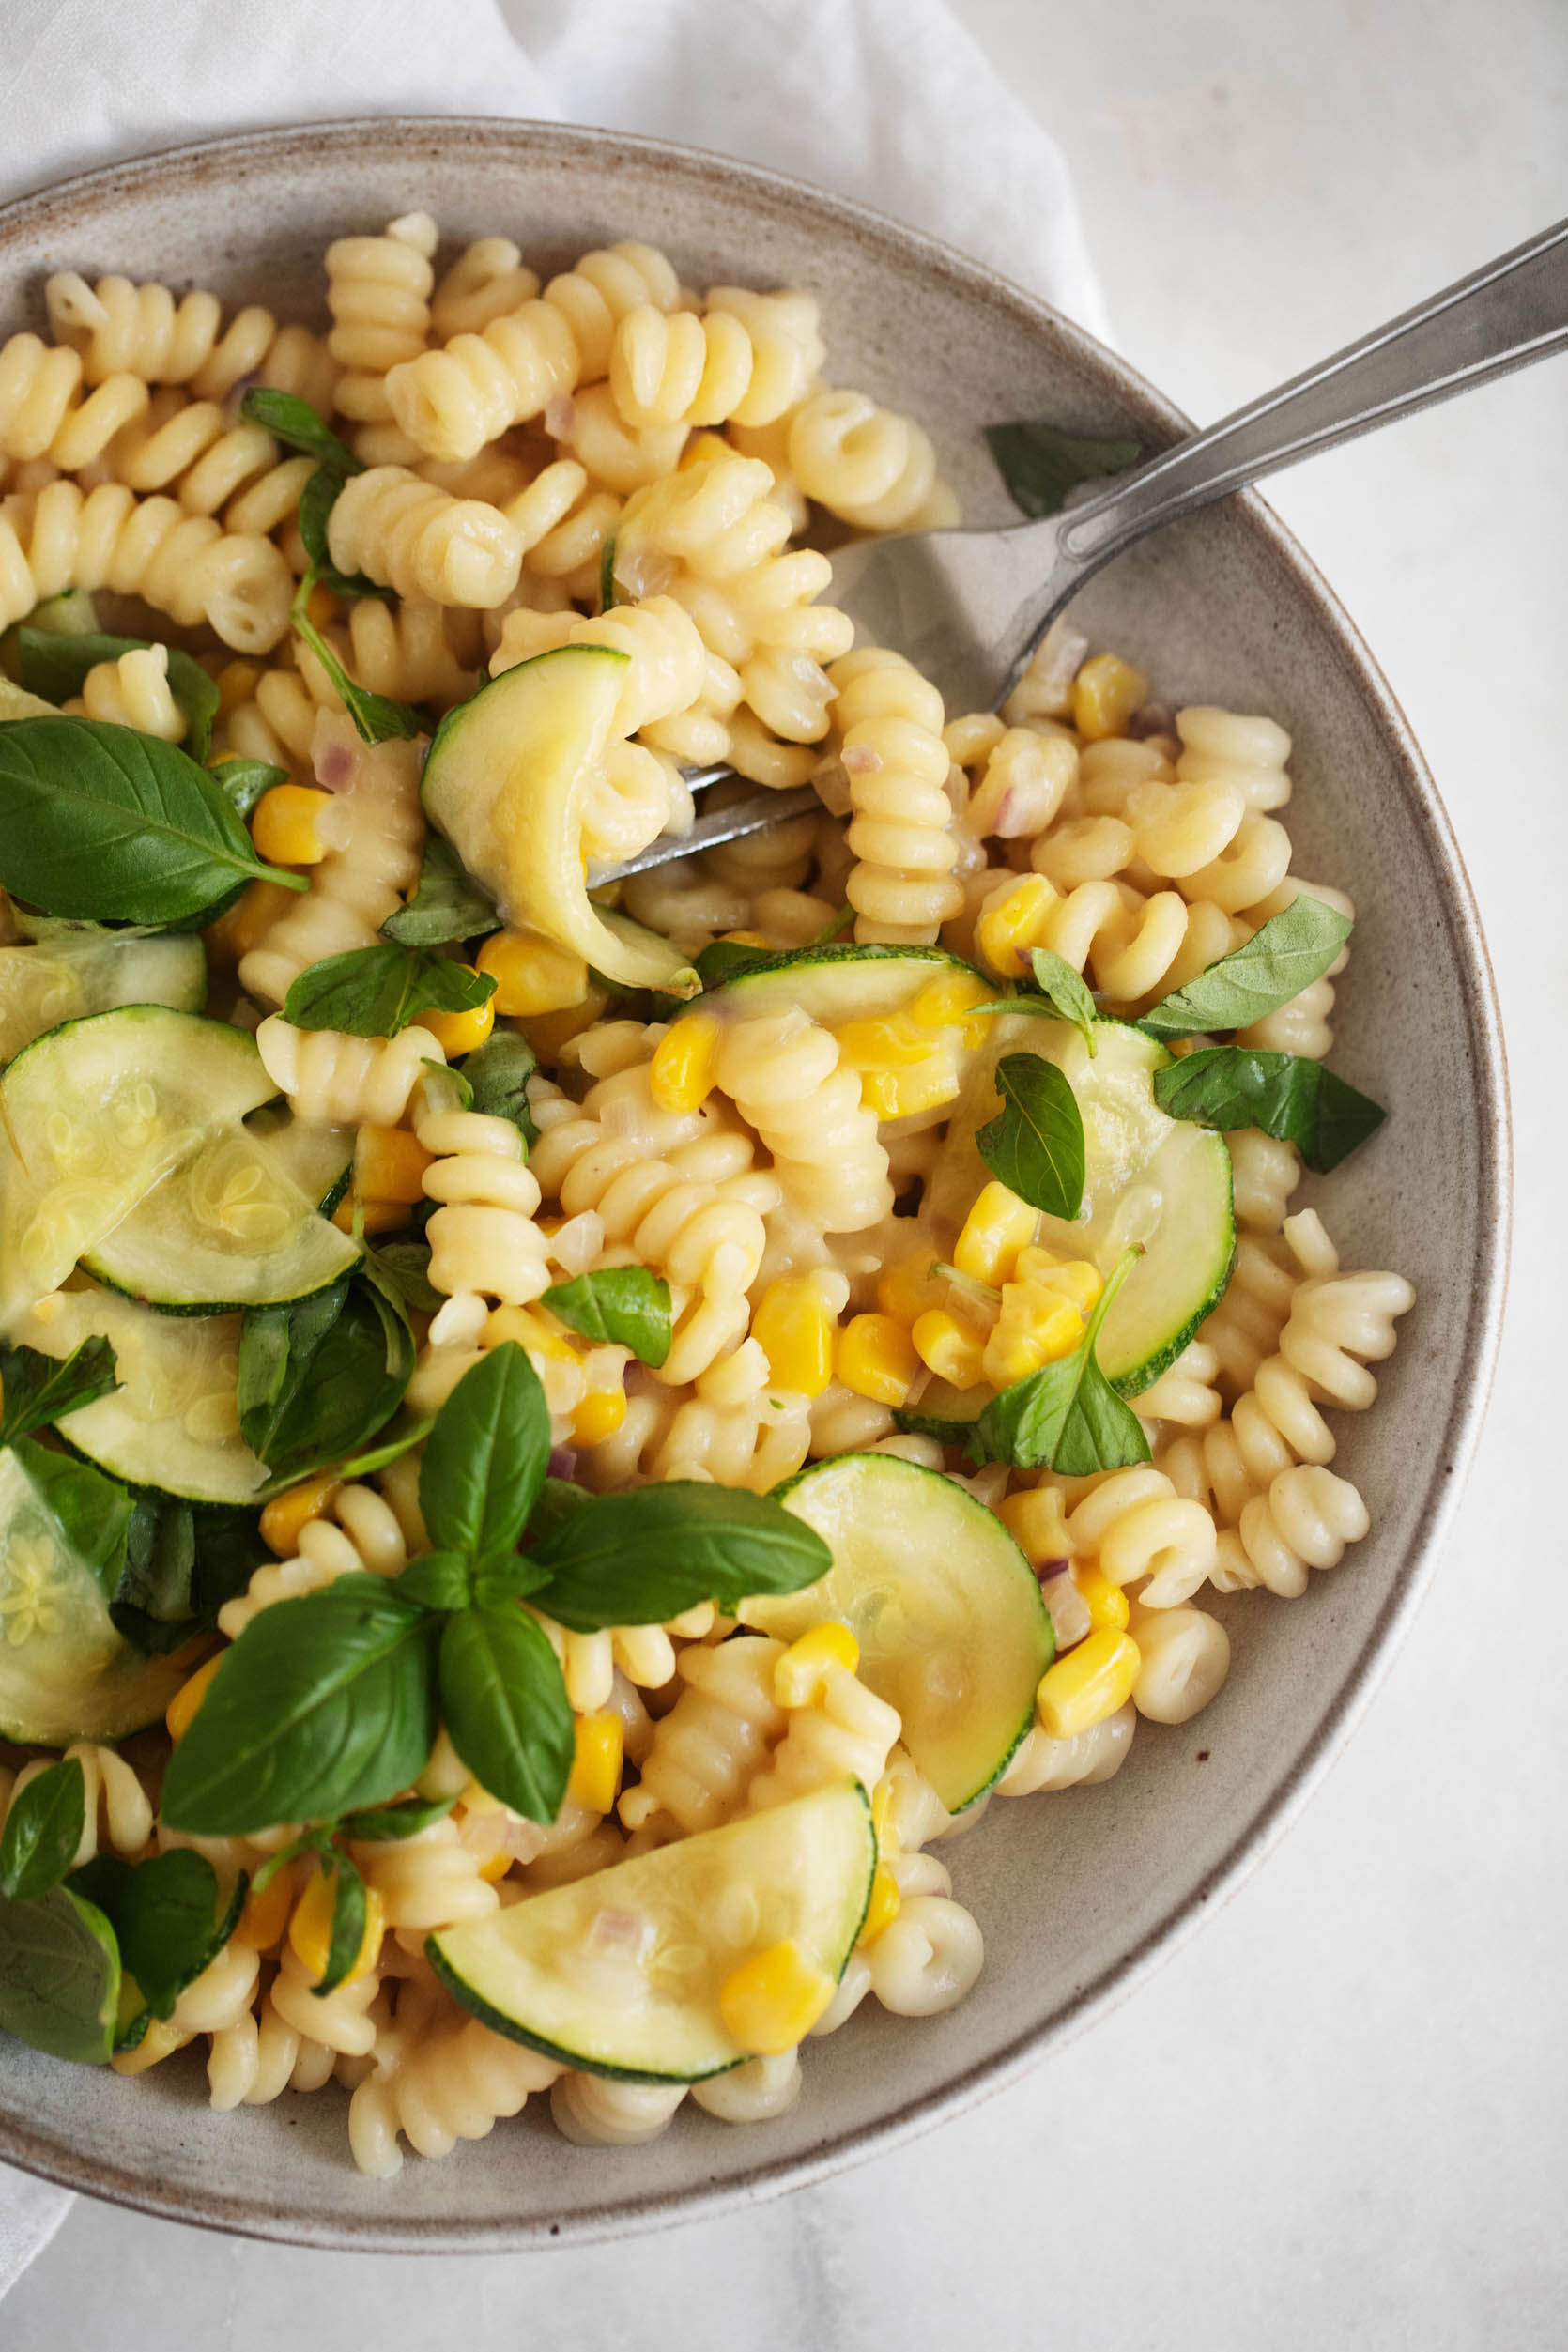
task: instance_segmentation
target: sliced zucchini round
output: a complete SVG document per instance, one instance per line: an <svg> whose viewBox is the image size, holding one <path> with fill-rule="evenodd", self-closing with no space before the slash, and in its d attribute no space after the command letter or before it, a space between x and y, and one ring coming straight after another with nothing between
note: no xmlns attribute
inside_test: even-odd
<svg viewBox="0 0 1568 2352"><path fill-rule="evenodd" d="M245 1123L251 1135L265 1147L274 1163L303 1191L323 1216L331 1216L346 1195L352 1176L355 1133L353 1128L319 1126L299 1119L284 1105L269 1105L254 1114Z"/></svg>
<svg viewBox="0 0 1568 2352"><path fill-rule="evenodd" d="M206 949L199 934L172 934L145 938L106 937L90 933L61 935L41 943L0 948L0 1062L8 1062L33 1040L62 1022L115 1007L146 1005L198 1013L207 1000Z"/></svg>
<svg viewBox="0 0 1568 2352"><path fill-rule="evenodd" d="M817 1530L832 1550L834 1567L819 1583L795 1593L749 1599L741 1607L741 1621L790 1642L826 1619L850 1626L860 1647L859 1678L900 1714L902 1742L950 1813L976 1800L1001 1774L1032 1722L1037 1684L1054 1655L1052 1623L1026 1557L996 1516L950 1479L891 1455L857 1453L815 1463L775 1491L779 1502Z"/></svg>
<svg viewBox="0 0 1568 2352"><path fill-rule="evenodd" d="M850 1021L887 1016L906 1008L930 982L949 974L982 979L969 963L941 948L838 943L775 954L747 966L706 992L703 1007L751 1019L797 1006L819 1022L833 1029Z"/></svg>
<svg viewBox="0 0 1568 2352"><path fill-rule="evenodd" d="M1035 1017L995 1016L986 1045L972 1060L925 1203L924 1214L948 1249L989 1174L975 1142L976 1130L1001 1108L993 1070L1004 1054L1035 1052L1064 1068L1079 1102L1086 1140L1084 1212L1076 1222L1042 1217L1041 1241L1063 1257L1091 1257L1106 1275L1130 1243L1140 1243L1145 1253L1124 1284L1098 1337L1097 1360L1124 1395L1136 1395L1175 1360L1227 1286L1235 1248L1231 1161L1223 1135L1168 1116L1153 1099L1152 1079L1173 1057L1136 1027L1112 1019L1096 1022L1094 1055L1070 1025Z"/></svg>
<svg viewBox="0 0 1568 2352"><path fill-rule="evenodd" d="M74 1549L25 1472L22 1456L8 1446L0 1452L0 1737L22 1744L64 1746L75 1739L117 1740L161 1717L189 1669L170 1657L146 1658L121 1637L111 1619L95 1568Z"/></svg>
<svg viewBox="0 0 1568 2352"><path fill-rule="evenodd" d="M119 1389L62 1417L55 1426L70 1447L124 1483L201 1503L235 1505L246 1502L267 1483L269 1472L239 1436L237 1394L240 1321L238 1315L210 1315L195 1321L172 1318L107 1289L83 1288L45 1299L15 1326L17 1340L61 1360L91 1334L104 1335L115 1348Z"/></svg>
<svg viewBox="0 0 1568 2352"><path fill-rule="evenodd" d="M772 1944L788 1939L835 1981L842 1975L865 1917L878 1852L868 1801L858 1783L845 1779L791 1802L648 1852L432 1936L425 1948L435 1969L457 2001L493 2029L576 2068L621 2080L677 2083L699 2081L741 2064L752 2053L735 2043L720 2018L719 1991L731 1972Z"/></svg>

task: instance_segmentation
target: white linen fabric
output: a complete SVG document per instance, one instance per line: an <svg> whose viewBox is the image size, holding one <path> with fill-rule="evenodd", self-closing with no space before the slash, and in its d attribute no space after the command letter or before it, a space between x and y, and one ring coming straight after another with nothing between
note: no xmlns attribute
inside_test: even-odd
<svg viewBox="0 0 1568 2352"><path fill-rule="evenodd" d="M976 255L1102 337L1107 324L1062 154L940 0L273 0L263 13L229 0L5 0L6 100L0 201L30 192L74 172L226 131L361 115L461 113L582 122L701 146L799 177L896 215ZM67 2193L0 2166L0 2298L56 2233L71 2201Z"/></svg>

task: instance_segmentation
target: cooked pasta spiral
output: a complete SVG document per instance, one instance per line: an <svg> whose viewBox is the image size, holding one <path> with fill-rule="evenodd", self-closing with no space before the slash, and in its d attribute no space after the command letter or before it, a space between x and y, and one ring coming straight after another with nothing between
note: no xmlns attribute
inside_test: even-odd
<svg viewBox="0 0 1568 2352"><path fill-rule="evenodd" d="M123 371L152 384L192 385L198 397L221 399L243 377L261 369L280 340L273 315L257 304L240 310L223 332L221 305L212 294L196 289L177 300L168 288L155 284L137 285L121 276L107 276L91 286L77 271L54 274L45 284L45 300L54 339L81 354L85 382L96 385Z"/></svg>
<svg viewBox="0 0 1568 2352"><path fill-rule="evenodd" d="M78 708L92 719L131 728L170 743L178 744L187 732L186 717L168 684L168 648L161 644L130 650L115 659L93 665L84 679L80 702L66 708Z"/></svg>
<svg viewBox="0 0 1568 2352"><path fill-rule="evenodd" d="M954 810L945 790L950 762L942 736L944 715L940 697L901 656L883 649L864 648L842 656L827 671L835 691L834 717L853 814L847 838L857 862L845 889L857 913L856 940L929 945L962 904L962 891L951 876L959 852L951 832Z"/></svg>
<svg viewBox="0 0 1568 2352"><path fill-rule="evenodd" d="M785 322L787 315L767 297L724 287L712 291L703 315L641 303L619 319L612 341L608 374L612 395L623 417L634 427L715 425L732 417L742 424L763 424L780 417L799 401L822 349L802 345Z"/></svg>
<svg viewBox="0 0 1568 2352"><path fill-rule="evenodd" d="M1240 715L1209 706L1189 706L1176 713L1176 727L1183 747L1175 771L1181 781L1222 785L1240 791L1249 809L1262 812L1284 805L1291 795L1291 781L1284 766L1291 752L1291 739L1282 728L1267 717Z"/></svg>
<svg viewBox="0 0 1568 2352"><path fill-rule="evenodd" d="M335 406L343 415L360 421L383 420L391 415L386 378L390 370L412 360L424 349L430 323L429 299L434 280L430 262L438 242L436 224L427 214L415 212L392 222L382 235L352 237L336 240L327 249L328 302L334 323L327 347L343 371L334 389Z"/></svg>
<svg viewBox="0 0 1568 2352"><path fill-rule="evenodd" d="M444 2001L420 2028L404 2025L408 1988L404 1989L384 2063L378 2043L375 2068L354 2090L349 2107L349 2144L359 2170L376 2178L391 2178L401 2169L400 2132L418 2154L432 2158L448 2155L459 2140L483 2139L500 2119L519 2114L530 2094L546 2088L562 2072L560 2064L510 2040Z"/></svg>
<svg viewBox="0 0 1568 2352"><path fill-rule="evenodd" d="M327 528L332 563L348 572L361 571L405 596L423 597L438 605L488 608L503 603L516 587L523 553L521 533L501 511L476 500L458 500L400 465L382 465L348 478L335 502Z"/></svg>
<svg viewBox="0 0 1568 2352"><path fill-rule="evenodd" d="M902 1901L898 1914L868 1949L870 1989L884 2007L901 2016L932 2016L956 2006L973 1987L983 1967L984 1945L979 1924L962 1905L941 1894L918 1894Z"/></svg>
<svg viewBox="0 0 1568 2352"><path fill-rule="evenodd" d="M535 272L522 264L520 250L510 238L489 236L470 243L444 273L435 290L430 306L430 323L437 339L443 344L462 332L474 332L537 295L540 282Z"/></svg>
<svg viewBox="0 0 1568 2352"><path fill-rule="evenodd" d="M935 454L928 436L914 420L882 407L865 394L850 391L820 391L805 401L790 419L788 439L789 467L805 495L861 530L930 528L957 520L956 504L937 481Z"/></svg>
<svg viewBox="0 0 1568 2352"><path fill-rule="evenodd" d="M84 1827L70 1868L80 1868L101 1852L111 1852L129 1859L140 1855L153 1837L153 1806L134 1769L109 1745L79 1740L64 1749L65 1760L75 1760L81 1767L84 1786ZM15 1801L34 1779L50 1767L54 1759L40 1756L23 1765L14 1775L0 1766L0 1821L4 1820Z"/></svg>
<svg viewBox="0 0 1568 2352"><path fill-rule="evenodd" d="M533 1218L542 1195L539 1181L527 1163L522 1133L511 1120L471 1111L426 1110L415 1120L415 1131L423 1147L434 1157L423 1178L426 1197L440 1204L425 1228L431 1250L429 1279L433 1287L450 1299L476 1297L521 1306L539 1297L551 1283L544 1239Z"/></svg>
<svg viewBox="0 0 1568 2352"><path fill-rule="evenodd" d="M810 1433L810 1401L795 1391L776 1389L727 1404L699 1394L679 1402L667 1391L642 1391L629 1397L622 1427L583 1453L578 1473L591 1488L608 1492L647 1480L696 1479L765 1493L801 1468L807 1457Z"/></svg>
<svg viewBox="0 0 1568 2352"><path fill-rule="evenodd" d="M811 1210L826 1234L863 1231L891 1212L893 1198L886 1149L878 1138L875 1114L862 1104L857 1074L840 1062L837 1040L796 1006L783 1012L728 1023L721 1034L715 1060L715 1078L769 1150L786 1199Z"/></svg>
<svg viewBox="0 0 1568 2352"><path fill-rule="evenodd" d="M38 603L71 588L104 589L142 598L186 627L208 622L225 643L243 653L259 653L275 646L286 629L294 582L283 556L265 537L226 532L211 517L188 515L174 500L155 496L139 500L122 484L103 483L85 495L74 482L60 480L31 495L11 495L0 506L0 610L6 623L23 618Z"/></svg>
<svg viewBox="0 0 1568 2352"><path fill-rule="evenodd" d="M588 2073L567 2071L555 2082L550 2092L552 2118L565 2138L583 2145L628 2146L641 2144L662 2134L686 2095L686 2086L614 2081Z"/></svg>
<svg viewBox="0 0 1568 2352"><path fill-rule="evenodd" d="M785 1645L768 1637L746 1635L710 1648L695 1646L682 1652L677 1671L684 1687L671 1711L658 1720L638 1784L622 1794L618 1810L626 1827L653 1842L718 1826L742 1809L747 1791L785 1727L786 1717L774 1694L774 1669Z"/></svg>
<svg viewBox="0 0 1568 2352"><path fill-rule="evenodd" d="M71 471L97 460L123 427L148 406L147 388L139 377L122 373L112 376L80 401L75 398L83 375L82 359L73 350L47 346L35 335L20 332L0 346L0 453L16 460L47 459L61 470Z"/></svg>
<svg viewBox="0 0 1568 2352"><path fill-rule="evenodd" d="M313 1125L394 1127L402 1117L426 1060L444 1060L441 1048L430 1031L412 1024L392 1038L364 1038L336 1031L298 1029L279 1013L263 1020L256 1034L257 1046L269 1077L287 1097L296 1116Z"/></svg>
<svg viewBox="0 0 1568 2352"><path fill-rule="evenodd" d="M1084 1785L1096 1785L1115 1776L1125 1760L1136 1723L1136 1710L1131 1700L1085 1730L1067 1739L1054 1739L1034 1724L995 1788L1000 1796L1019 1796Z"/></svg>
<svg viewBox="0 0 1568 2352"><path fill-rule="evenodd" d="M429 702L446 705L465 699L473 689L482 649L469 614L422 598L402 598L395 610L380 599L362 597L348 607L350 667L358 682L373 692L415 703Z"/></svg>
<svg viewBox="0 0 1568 2352"><path fill-rule="evenodd" d="M500 1899L493 1883L482 1874L481 1861L461 1838L456 1823L448 1816L409 1837L356 1845L350 1851L367 1883L378 1895L387 1929L422 1931L490 1914L499 1908Z"/></svg>
<svg viewBox="0 0 1568 2352"><path fill-rule="evenodd" d="M1092 1558L1111 1582L1121 1587L1146 1577L1161 1592L1182 1599L1207 1577L1216 1557L1216 1530L1203 1503L1179 1494L1171 1478L1150 1464L1099 1475L1068 1514L1066 1524L1075 1558Z"/></svg>
<svg viewBox="0 0 1568 2352"><path fill-rule="evenodd" d="M783 1737L772 1752L768 1764L751 1782L747 1803L752 1810L765 1809L807 1794L831 1781L853 1776L869 1793L880 1780L901 1727L898 1712L865 1686L854 1673L841 1664L829 1667L808 1703L789 1708Z"/></svg>
<svg viewBox="0 0 1568 2352"><path fill-rule="evenodd" d="M254 1571L244 1593L226 1601L218 1615L219 1630L233 1641L256 1615L273 1604L325 1588L342 1575L368 1572L391 1578L407 1565L408 1548L396 1514L376 1489L362 1483L348 1483L334 1489L320 1514L306 1521L300 1530L294 1558L263 1563Z"/></svg>

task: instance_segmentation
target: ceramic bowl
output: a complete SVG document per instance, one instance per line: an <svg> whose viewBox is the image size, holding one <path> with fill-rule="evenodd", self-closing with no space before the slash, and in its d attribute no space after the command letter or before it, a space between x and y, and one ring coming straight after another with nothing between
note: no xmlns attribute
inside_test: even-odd
<svg viewBox="0 0 1568 2352"><path fill-rule="evenodd" d="M347 2157L344 2094L289 2095L269 2109L214 2115L193 2052L131 2084L7 2044L0 2052L0 2156L57 2181L177 2220L301 2242L361 2249L509 2248L653 2227L816 2179L934 2125L1032 2066L1174 1949L1283 1829L1356 1720L1437 1558L1483 1407L1497 1337L1507 1244L1507 1122L1503 1057L1483 942L1450 826L1398 708L1345 614L1262 502L1243 495L1133 549L1090 585L1078 609L1087 629L1143 666L1161 698L1272 714L1293 736L1298 870L1351 887L1360 911L1334 1059L1345 1075L1391 1107L1388 1127L1345 1167L1304 1192L1322 1205L1347 1263L1400 1268L1419 1289L1372 1414L1342 1417L1339 1468L1366 1493L1374 1532L1296 1604L1253 1593L1221 1605L1235 1646L1232 1677L1216 1704L1187 1728L1142 1727L1125 1769L1104 1788L992 1807L974 1834L944 1851L987 1939L982 1980L956 2012L923 2023L862 2010L845 2031L807 2050L804 2096L782 2120L736 2130L688 2106L660 2141L626 2151L579 2150L532 2113L437 2163L411 2158L390 2185L360 2178ZM833 379L865 388L924 421L974 522L1012 518L980 436L985 423L1034 414L1102 436L1130 431L1152 449L1189 429L1181 415L1115 357L1026 294L913 230L796 183L699 152L576 129L493 120L352 122L228 138L95 173L0 212L4 331L41 323L41 278L59 267L210 287L324 326L322 247L418 206L434 211L452 248L478 234L512 233L538 267L565 268L585 248L631 235L667 247L690 283L803 284L821 295Z"/></svg>

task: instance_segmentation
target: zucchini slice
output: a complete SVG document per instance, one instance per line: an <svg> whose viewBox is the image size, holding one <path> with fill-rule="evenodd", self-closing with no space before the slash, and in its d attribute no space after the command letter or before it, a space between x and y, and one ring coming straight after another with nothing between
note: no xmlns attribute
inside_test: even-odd
<svg viewBox="0 0 1568 2352"><path fill-rule="evenodd" d="M272 1161L303 1191L323 1216L331 1217L346 1193L352 1176L355 1130L346 1127L323 1127L300 1120L283 1105L269 1105L252 1115L245 1123L252 1136L266 1148Z"/></svg>
<svg viewBox="0 0 1568 2352"><path fill-rule="evenodd" d="M60 1418L57 1431L76 1451L128 1485L162 1492L197 1503L243 1504L267 1483L269 1472L239 1436L237 1395L240 1322L238 1315L210 1315L195 1321L172 1318L106 1289L84 1288L43 1299L16 1326L17 1340L60 1360L93 1333L106 1336L115 1349L121 1388Z"/></svg>
<svg viewBox="0 0 1568 2352"><path fill-rule="evenodd" d="M976 1130L1001 1108L993 1070L1004 1054L1034 1052L1063 1068L1078 1099L1086 1138L1084 1213L1076 1222L1042 1217L1041 1240L1063 1257L1091 1257L1106 1274L1129 1244L1139 1242L1145 1253L1126 1280L1100 1331L1097 1350L1099 1365L1125 1395L1136 1395L1175 1360L1227 1286L1235 1248L1231 1161L1222 1134L1170 1118L1153 1099L1152 1077L1172 1059L1162 1046L1130 1024L1108 1019L1095 1022L1096 1054L1092 1058L1077 1029L1041 1017L997 1015L985 1047L974 1056L923 1207L943 1247L950 1246L989 1174L975 1143Z"/></svg>
<svg viewBox="0 0 1568 2352"><path fill-rule="evenodd" d="M137 1005L161 1006L186 1012L199 1012L207 1000L207 971L204 943L198 934L168 934L140 939L85 934L63 934L46 942L0 948L0 1063L8 1062L29 1043L60 1023L108 1009Z"/></svg>
<svg viewBox="0 0 1568 2352"><path fill-rule="evenodd" d="M74 1550L28 1477L18 1453L8 1446L0 1453L0 1737L19 1743L62 1747L74 1739L116 1740L160 1718L189 1668L170 1656L146 1658L123 1638L114 1624L94 1566Z"/></svg>
<svg viewBox="0 0 1568 2352"><path fill-rule="evenodd" d="M792 1594L749 1599L741 1607L741 1621L789 1642L829 1618L849 1624L860 1645L860 1679L900 1714L904 1745L950 1813L975 1802L1001 1774L1033 1720L1037 1684L1054 1655L1052 1625L1036 1576L1019 1545L995 1515L947 1477L890 1455L859 1453L816 1462L776 1491L778 1501L822 1534L833 1553L833 1568L818 1584Z"/></svg>
<svg viewBox="0 0 1568 2352"><path fill-rule="evenodd" d="M845 1779L793 1801L650 1852L430 1937L425 1951L455 1999L495 2030L577 2068L626 2081L697 2082L744 2063L752 2053L735 2043L719 2017L719 1991L731 1971L769 1945L788 1938L832 1978L841 1976L865 1917L878 1852L868 1802L859 1783Z"/></svg>
<svg viewBox="0 0 1568 2352"><path fill-rule="evenodd" d="M646 933L637 938L607 924L588 898L580 845L583 800L592 774L607 749L629 657L612 648L569 646L546 653L503 672L442 720L430 746L421 790L426 814L455 849L466 869L496 900L507 922L529 926L578 954L607 977L629 987L681 990L686 961L665 942Z"/></svg>
<svg viewBox="0 0 1568 2352"><path fill-rule="evenodd" d="M967 962L941 948L838 943L777 953L748 966L709 990L704 998L704 1008L748 1018L770 1014L798 1006L821 1024L834 1029L850 1021L888 1016L906 1008L929 983L949 975L976 979L992 996L997 992Z"/></svg>

